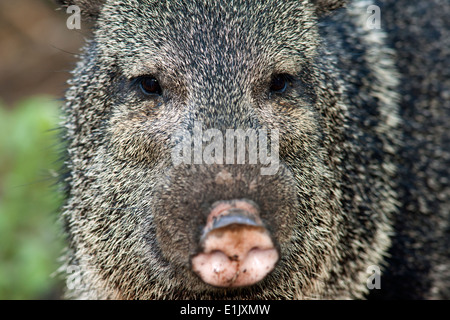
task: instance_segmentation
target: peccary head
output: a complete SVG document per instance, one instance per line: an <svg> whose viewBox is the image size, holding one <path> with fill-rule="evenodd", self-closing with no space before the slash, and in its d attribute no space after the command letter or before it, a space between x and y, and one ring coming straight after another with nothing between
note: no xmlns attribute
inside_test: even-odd
<svg viewBox="0 0 450 320"><path fill-rule="evenodd" d="M367 266L378 263L389 241L385 235L389 227L386 217L392 209L386 198L391 196L389 168L383 168L384 155L371 153L372 145L361 143L358 124L353 125L343 94L344 89L332 60L322 56L319 48L322 44L317 25L317 17L341 5L341 1L139 1L126 0L98 2L74 1L86 15L95 18L94 34L75 72L66 96L65 137L67 141L67 200L64 217L70 243L69 266L76 266L78 281L71 295L88 298L283 298L360 297L366 290ZM379 132L367 128L365 136L379 136ZM371 191L377 192L377 203L372 203ZM370 184L361 187L359 181Z"/></svg>

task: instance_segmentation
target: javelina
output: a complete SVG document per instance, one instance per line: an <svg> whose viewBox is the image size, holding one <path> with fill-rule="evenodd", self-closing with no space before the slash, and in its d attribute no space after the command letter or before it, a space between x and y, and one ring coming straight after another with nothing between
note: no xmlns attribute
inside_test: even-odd
<svg viewBox="0 0 450 320"><path fill-rule="evenodd" d="M385 1L381 7L381 29L370 27L369 1L345 1L319 0L275 1L271 0L113 1L73 1L62 2L79 6L84 16L94 22L93 33L75 70L66 97L64 126L67 146L65 183L67 196L63 217L70 244L66 267L73 282L68 297L109 299L212 298L288 299L311 298L449 298L449 133L449 6L447 1ZM371 270L381 270L381 288L371 286Z"/></svg>

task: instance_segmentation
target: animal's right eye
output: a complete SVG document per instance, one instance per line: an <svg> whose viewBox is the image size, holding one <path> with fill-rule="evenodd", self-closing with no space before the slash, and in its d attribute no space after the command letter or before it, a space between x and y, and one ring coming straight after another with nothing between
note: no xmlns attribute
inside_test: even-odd
<svg viewBox="0 0 450 320"><path fill-rule="evenodd" d="M162 89L157 79L153 77L149 76L145 76L145 77L140 78L139 83L140 88L143 93L147 95L159 95L162 93Z"/></svg>
<svg viewBox="0 0 450 320"><path fill-rule="evenodd" d="M278 74L273 77L270 84L270 90L271 92L282 93L286 90L287 84L287 79L286 75L282 74Z"/></svg>

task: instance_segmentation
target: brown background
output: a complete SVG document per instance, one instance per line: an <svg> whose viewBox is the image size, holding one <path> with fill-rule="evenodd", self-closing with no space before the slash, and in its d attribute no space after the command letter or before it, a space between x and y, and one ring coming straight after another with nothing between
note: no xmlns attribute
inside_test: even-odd
<svg viewBox="0 0 450 320"><path fill-rule="evenodd" d="M0 99L7 107L12 108L19 101L27 97L44 94L55 96L56 98L63 97L69 73L75 66L77 57L85 37L89 36L85 30L69 30L66 26L66 20L70 15L66 13L64 9L59 8L50 0L0 0Z"/></svg>

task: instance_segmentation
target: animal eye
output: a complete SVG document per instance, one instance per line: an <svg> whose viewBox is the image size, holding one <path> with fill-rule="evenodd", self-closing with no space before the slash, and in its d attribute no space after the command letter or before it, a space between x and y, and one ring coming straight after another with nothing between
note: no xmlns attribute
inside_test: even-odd
<svg viewBox="0 0 450 320"><path fill-rule="evenodd" d="M287 86L287 78L285 75L279 74L277 75L276 75L272 78L270 86L270 91L272 92L281 93L285 91Z"/></svg>
<svg viewBox="0 0 450 320"><path fill-rule="evenodd" d="M142 77L140 80L139 84L141 89L144 94L149 95L160 95L162 91L161 87L157 79L153 77L147 76L149 77Z"/></svg>

